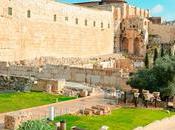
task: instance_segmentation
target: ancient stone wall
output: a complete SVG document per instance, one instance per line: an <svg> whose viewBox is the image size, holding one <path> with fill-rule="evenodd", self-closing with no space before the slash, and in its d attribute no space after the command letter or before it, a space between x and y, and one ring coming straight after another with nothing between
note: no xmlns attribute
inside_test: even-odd
<svg viewBox="0 0 175 130"><path fill-rule="evenodd" d="M146 51L146 46L148 43L148 26L149 22L146 18L134 17L132 18L127 18L122 21L121 26L121 36L120 47L121 51L127 53L131 55L144 56Z"/></svg>
<svg viewBox="0 0 175 130"><path fill-rule="evenodd" d="M6 76L23 77L27 78L34 77L37 79L54 80L62 79L66 79L66 81L70 81L84 83L88 83L97 85L101 85L107 87L115 87L121 83L119 82L122 82L121 74L119 70L117 69L88 69L72 67L55 65L47 65L45 66L41 69L35 67L31 67L21 66L12 65L8 67L4 64L1 64L0 67L0 75Z"/></svg>
<svg viewBox="0 0 175 130"><path fill-rule="evenodd" d="M117 5L116 9L121 9L117 11L116 10L116 15L120 15L121 16L121 20L122 19L133 17L147 18L151 15L150 14L149 10L142 9L128 4L127 3L123 3L125 4Z"/></svg>
<svg viewBox="0 0 175 130"><path fill-rule="evenodd" d="M8 0L1 0L0 3L0 61L11 61L25 59L32 59L36 57L44 56L61 57L86 57L113 53L113 25L112 12L106 11L101 11L93 9L84 8L79 6L64 4L48 0Z"/></svg>
<svg viewBox="0 0 175 130"><path fill-rule="evenodd" d="M161 41L161 43L167 43L171 42L175 40L175 25L169 25L155 24L151 24L150 22L149 29L149 34L152 35L158 35L160 37Z"/></svg>

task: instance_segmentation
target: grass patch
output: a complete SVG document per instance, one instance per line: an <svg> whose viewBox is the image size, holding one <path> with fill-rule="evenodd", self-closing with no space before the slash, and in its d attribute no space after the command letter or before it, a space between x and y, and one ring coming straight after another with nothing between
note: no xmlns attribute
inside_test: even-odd
<svg viewBox="0 0 175 130"><path fill-rule="evenodd" d="M57 100L58 102L63 101L74 99L74 97L69 97L56 95L52 95L47 93L41 92L31 92L25 93L21 92L18 92L14 93L1 93L0 96L0 113L5 112L13 111L22 109L27 108L29 108L37 106L46 105L46 104L55 103L57 98Z"/></svg>
<svg viewBox="0 0 175 130"><path fill-rule="evenodd" d="M166 112L162 110L152 110L148 109L132 108L120 108L122 109L117 109L112 111L112 114L104 116L82 116L66 115L59 117L57 117L55 118L55 122L57 122L64 119L65 120L67 121L68 129L69 129L73 126L77 126L81 128L85 128L87 130L98 130L101 126L105 125L110 127L109 130L132 130L137 127L140 126L144 126L156 120L159 120L168 116L175 114L175 113L171 113L170 115Z"/></svg>

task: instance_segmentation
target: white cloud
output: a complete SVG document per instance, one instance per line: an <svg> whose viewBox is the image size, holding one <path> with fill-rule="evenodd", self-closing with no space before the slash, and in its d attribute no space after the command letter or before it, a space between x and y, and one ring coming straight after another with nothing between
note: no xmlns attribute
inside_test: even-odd
<svg viewBox="0 0 175 130"><path fill-rule="evenodd" d="M154 14L158 14L164 11L164 9L163 5L157 4L159 5L154 6L151 10L152 13Z"/></svg>

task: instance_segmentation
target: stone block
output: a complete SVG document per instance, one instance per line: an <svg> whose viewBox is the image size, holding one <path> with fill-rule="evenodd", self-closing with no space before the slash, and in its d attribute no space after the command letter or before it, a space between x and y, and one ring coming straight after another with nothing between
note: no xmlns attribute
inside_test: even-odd
<svg viewBox="0 0 175 130"><path fill-rule="evenodd" d="M4 120L4 127L5 129L16 130L22 122L24 122L28 120L31 120L32 118L32 114L30 113L20 113L16 114L13 114L5 115Z"/></svg>

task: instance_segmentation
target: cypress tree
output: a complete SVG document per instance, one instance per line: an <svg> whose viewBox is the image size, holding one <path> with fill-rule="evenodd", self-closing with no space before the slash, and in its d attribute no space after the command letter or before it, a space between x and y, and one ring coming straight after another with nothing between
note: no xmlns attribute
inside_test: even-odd
<svg viewBox="0 0 175 130"><path fill-rule="evenodd" d="M158 54L157 47L154 51L154 55L153 62L155 64L157 57L158 59Z"/></svg>
<svg viewBox="0 0 175 130"><path fill-rule="evenodd" d="M148 68L149 68L149 62L148 53L146 53L145 60L145 67Z"/></svg>
<svg viewBox="0 0 175 130"><path fill-rule="evenodd" d="M169 52L169 56L172 56L172 52L170 47Z"/></svg>
<svg viewBox="0 0 175 130"><path fill-rule="evenodd" d="M161 57L165 56L164 55L164 49L162 45L161 47Z"/></svg>

